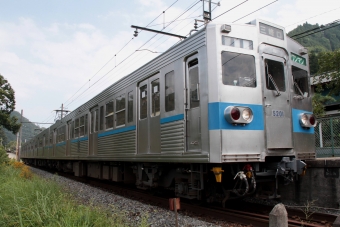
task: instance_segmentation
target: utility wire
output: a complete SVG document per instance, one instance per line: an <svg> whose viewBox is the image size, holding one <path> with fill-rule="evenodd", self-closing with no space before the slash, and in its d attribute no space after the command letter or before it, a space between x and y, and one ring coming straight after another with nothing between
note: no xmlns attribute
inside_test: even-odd
<svg viewBox="0 0 340 227"><path fill-rule="evenodd" d="M212 19L213 20L214 20L219 17L232 10L238 7L248 1L249 0L246 0L244 1L232 8L226 11Z"/></svg>
<svg viewBox="0 0 340 227"><path fill-rule="evenodd" d="M105 66L121 52L134 38L134 37L128 41L120 50L105 63L104 66L101 67L89 80L89 81L95 77ZM179 1L177 0L174 2L165 10L158 16L147 25L147 26L149 25L157 19L166 11L170 8L177 2ZM75 96L81 89L87 85L87 81L81 88L77 90L77 92L68 99L65 103L65 104Z"/></svg>
<svg viewBox="0 0 340 227"><path fill-rule="evenodd" d="M330 10L331 11L327 11L322 13L308 18L300 21L298 22L292 23L294 24L286 25L285 28L286 28L296 24L298 24L304 21L317 17L324 14L335 10L340 9L340 7L338 7L338 8Z"/></svg>
<svg viewBox="0 0 340 227"><path fill-rule="evenodd" d="M325 25L322 25L312 29L307 30L298 34L296 34L290 37L291 38L305 34L311 32L322 29L326 27L328 27L335 24L339 24L340 20L335 20L337 21L334 21Z"/></svg>
<svg viewBox="0 0 340 227"><path fill-rule="evenodd" d="M329 29L336 27L340 25L340 23L337 24L333 26L329 27L328 27L318 31L314 32L310 34L305 35L305 36L294 38L295 39L300 39L305 37L308 36L321 32L322 32Z"/></svg>

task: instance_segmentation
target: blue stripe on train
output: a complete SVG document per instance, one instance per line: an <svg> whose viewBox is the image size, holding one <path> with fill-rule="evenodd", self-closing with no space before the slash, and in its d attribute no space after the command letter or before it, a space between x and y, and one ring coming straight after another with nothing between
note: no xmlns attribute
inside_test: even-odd
<svg viewBox="0 0 340 227"><path fill-rule="evenodd" d="M248 104L232 103L215 102L213 103L209 103L208 108L208 118L209 130L260 130L264 130L264 125L263 106L261 105ZM224 117L224 110L229 106L240 106L249 107L252 111L254 115L254 118L252 122L244 126L242 125L233 125L227 122Z"/></svg>
<svg viewBox="0 0 340 227"><path fill-rule="evenodd" d="M160 119L160 124L168 123L180 120L183 120L184 118L184 114L179 114L177 115L176 115Z"/></svg>
<svg viewBox="0 0 340 227"><path fill-rule="evenodd" d="M72 140L71 143L75 143L79 141L87 141L88 139L87 135L86 137L83 137Z"/></svg>
<svg viewBox="0 0 340 227"><path fill-rule="evenodd" d="M303 128L300 124L300 114L304 113L308 113L312 114L312 112L302 110L294 109L293 107L292 111L293 127L293 132L298 133L306 133L313 134L314 132L314 128Z"/></svg>
<svg viewBox="0 0 340 227"><path fill-rule="evenodd" d="M136 126L134 125L132 126L126 127L113 130L108 131L98 134L98 138L107 136L120 133L126 132L134 130L136 130Z"/></svg>

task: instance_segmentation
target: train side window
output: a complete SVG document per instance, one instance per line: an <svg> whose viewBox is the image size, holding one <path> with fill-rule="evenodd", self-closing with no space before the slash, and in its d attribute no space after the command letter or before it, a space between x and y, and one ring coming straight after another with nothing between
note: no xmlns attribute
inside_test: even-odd
<svg viewBox="0 0 340 227"><path fill-rule="evenodd" d="M113 128L113 101L111 101L106 104L105 120L106 128L107 129Z"/></svg>
<svg viewBox="0 0 340 227"><path fill-rule="evenodd" d="M166 74L165 75L165 110L166 112L173 111L175 108L175 88L174 75L174 71L172 71Z"/></svg>
<svg viewBox="0 0 340 227"><path fill-rule="evenodd" d="M147 118L147 85L143 85L145 86L140 87L140 119L144 119Z"/></svg>
<svg viewBox="0 0 340 227"><path fill-rule="evenodd" d="M198 59L194 59L188 63L189 70L189 74L190 94L190 108L195 108L200 106L199 87L199 76Z"/></svg>
<svg viewBox="0 0 340 227"><path fill-rule="evenodd" d="M276 85L279 91L283 91L284 92L286 90L285 85L285 79L284 66L282 62L275 61L273 60L267 59L266 58L265 63L266 84L267 89L272 90L276 90L275 86Z"/></svg>
<svg viewBox="0 0 340 227"><path fill-rule="evenodd" d="M294 66L292 66L292 71L294 86L294 93L300 95L307 97L308 97L309 88L308 85L308 75L307 71L304 70Z"/></svg>
<svg viewBox="0 0 340 227"><path fill-rule="evenodd" d="M122 95L116 98L116 126L120 126L125 125L125 94Z"/></svg>
<svg viewBox="0 0 340 227"><path fill-rule="evenodd" d="M83 117L85 117L84 128L84 135L87 135L88 133L88 114L87 114Z"/></svg>
<svg viewBox="0 0 340 227"><path fill-rule="evenodd" d="M227 85L247 87L256 87L256 77L255 64L255 60L254 56L238 53L229 52L223 51L221 56L222 58L222 80L223 84Z"/></svg>
<svg viewBox="0 0 340 227"><path fill-rule="evenodd" d="M95 111L95 130L93 131L97 132L98 131L99 119L99 112L97 108Z"/></svg>
<svg viewBox="0 0 340 227"><path fill-rule="evenodd" d="M159 79L157 79L151 82L152 96L152 108L151 117L159 116L160 114L160 88Z"/></svg>
<svg viewBox="0 0 340 227"><path fill-rule="evenodd" d="M104 128L104 106L101 106L100 109L100 130L103 130Z"/></svg>
<svg viewBox="0 0 340 227"><path fill-rule="evenodd" d="M85 120L83 115L82 117L79 118L79 137L84 136L84 135L85 129L84 131L85 127L84 129L85 124Z"/></svg>
<svg viewBox="0 0 340 227"><path fill-rule="evenodd" d="M70 140L72 137L72 121L69 121L68 123L68 127L67 138L65 139Z"/></svg>
<svg viewBox="0 0 340 227"><path fill-rule="evenodd" d="M91 113L90 126L90 133L93 133L95 129L94 130L95 125L94 127L95 123L95 119L94 121L95 117L95 113L94 109Z"/></svg>
<svg viewBox="0 0 340 227"><path fill-rule="evenodd" d="M79 137L79 118L77 119L75 119L75 123L74 136L75 138Z"/></svg>
<svg viewBox="0 0 340 227"><path fill-rule="evenodd" d="M49 141L49 145L52 145L53 143L53 132L50 133Z"/></svg>
<svg viewBox="0 0 340 227"><path fill-rule="evenodd" d="M128 123L133 121L133 91L132 91L128 93L128 107L127 111L128 111L127 121Z"/></svg>
<svg viewBox="0 0 340 227"><path fill-rule="evenodd" d="M71 131L71 137L69 138L74 138L75 137L74 134L74 126L75 122L73 121L72 120Z"/></svg>

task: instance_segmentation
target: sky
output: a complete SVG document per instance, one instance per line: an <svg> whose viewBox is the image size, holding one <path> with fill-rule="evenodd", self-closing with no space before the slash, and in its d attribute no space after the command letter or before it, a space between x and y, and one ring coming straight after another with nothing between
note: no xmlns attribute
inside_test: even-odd
<svg viewBox="0 0 340 227"><path fill-rule="evenodd" d="M193 28L195 19L202 19L202 1L194 0L130 0L126 1L110 0L91 1L87 0L46 0L0 0L0 74L6 78L15 90L17 112L23 110L24 116L33 122L46 123L53 123L55 119L55 110L60 109L62 104L67 109L71 111L90 99L113 83L141 66L160 54L179 41L178 38L160 35L154 37L154 33L143 31L137 37L133 36L134 30L131 25L140 26L186 36ZM215 21L246 23L256 18L260 18L285 27L287 33L300 24L307 22L313 24L326 24L340 19L340 0L332 0L221 0L219 6L215 5L219 1L212 0L212 18L219 16ZM39 125L46 127L45 123Z"/></svg>

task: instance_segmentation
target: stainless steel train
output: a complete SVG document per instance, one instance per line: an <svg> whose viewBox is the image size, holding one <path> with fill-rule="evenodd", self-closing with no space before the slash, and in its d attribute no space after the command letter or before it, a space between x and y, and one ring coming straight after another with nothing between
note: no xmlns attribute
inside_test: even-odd
<svg viewBox="0 0 340 227"><path fill-rule="evenodd" d="M209 23L205 27L122 79L108 87L96 96L23 145L20 157L26 163L39 166L46 166L72 172L77 176L85 176L119 182L134 183L139 188L146 189L160 187L173 190L177 197L225 202L229 198L241 197L254 193L259 182L279 180L292 181L306 170L304 160L315 158L314 135L315 118L312 111L308 54L305 48L287 36L284 27L258 19L246 24ZM277 196L275 189L272 195Z"/></svg>

